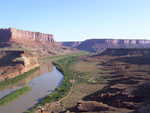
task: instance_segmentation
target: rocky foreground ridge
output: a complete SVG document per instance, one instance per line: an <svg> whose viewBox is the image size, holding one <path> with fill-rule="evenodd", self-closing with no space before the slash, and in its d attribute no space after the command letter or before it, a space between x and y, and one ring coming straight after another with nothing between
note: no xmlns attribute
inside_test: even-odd
<svg viewBox="0 0 150 113"><path fill-rule="evenodd" d="M72 42L67 42L61 43L65 46L68 46L80 49L80 50L84 50L88 51L93 52L101 51L101 49L108 48L149 48L150 46L150 40L143 40L127 39L90 39L79 43L75 42L74 43Z"/></svg>
<svg viewBox="0 0 150 113"><path fill-rule="evenodd" d="M44 42L54 43L53 35L51 34L46 34L38 32L25 31L16 29L14 28L10 28L6 29L0 29L0 42L5 42L16 41L14 42L22 41L20 42L26 41L24 42L31 41L29 42L33 41Z"/></svg>

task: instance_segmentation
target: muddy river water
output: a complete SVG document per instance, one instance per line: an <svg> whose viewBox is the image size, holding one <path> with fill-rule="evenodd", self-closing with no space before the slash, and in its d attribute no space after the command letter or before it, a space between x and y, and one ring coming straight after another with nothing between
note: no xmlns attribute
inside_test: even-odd
<svg viewBox="0 0 150 113"><path fill-rule="evenodd" d="M40 99L51 93L53 90L59 86L63 79L63 77L62 73L57 70L56 67L53 67L51 72L46 72L38 76L34 77L26 84L20 84L14 87L8 88L1 91L0 92L0 98L1 98L6 95L10 93L15 90L20 88L24 86L22 85L27 85L31 87L32 89L32 90L26 93L15 100L5 105L1 106L0 107L0 113L22 113L26 111L27 109L31 108L34 104L39 103L37 102L41 100Z"/></svg>

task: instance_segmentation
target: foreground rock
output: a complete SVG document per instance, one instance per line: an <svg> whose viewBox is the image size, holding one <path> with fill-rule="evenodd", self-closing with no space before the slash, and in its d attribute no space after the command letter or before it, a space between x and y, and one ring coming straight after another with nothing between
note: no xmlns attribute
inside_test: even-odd
<svg viewBox="0 0 150 113"><path fill-rule="evenodd" d="M0 51L0 81L6 80L12 78L13 78L19 75L25 73L23 72L28 72L30 70L35 68L39 66L38 57L28 52L22 51Z"/></svg>
<svg viewBox="0 0 150 113"><path fill-rule="evenodd" d="M81 112L89 112L94 111L92 112L97 111L105 111L111 108L108 107L110 106L105 105L105 104L94 101L80 101L77 106L77 110Z"/></svg>

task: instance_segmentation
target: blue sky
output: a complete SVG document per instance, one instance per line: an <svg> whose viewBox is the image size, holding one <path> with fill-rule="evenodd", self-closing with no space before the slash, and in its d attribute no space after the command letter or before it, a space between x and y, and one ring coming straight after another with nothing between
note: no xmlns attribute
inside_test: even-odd
<svg viewBox="0 0 150 113"><path fill-rule="evenodd" d="M146 39L150 39L150 0L0 0L0 28L14 27L20 29L36 31L47 33L53 33L55 40L60 41L72 41L83 40L91 38L135 38L139 39L141 38Z"/></svg>

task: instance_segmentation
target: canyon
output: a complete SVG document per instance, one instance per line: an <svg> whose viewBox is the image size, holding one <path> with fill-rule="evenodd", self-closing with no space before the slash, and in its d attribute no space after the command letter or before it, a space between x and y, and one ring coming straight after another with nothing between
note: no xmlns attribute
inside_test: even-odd
<svg viewBox="0 0 150 113"><path fill-rule="evenodd" d="M148 77L150 64L149 59L150 53L150 49L146 48L142 49L127 49L121 48L123 49L107 49L101 54L91 54L88 56L80 56L77 61L73 64L71 68L74 72L75 82L69 94L64 98L54 103L47 104L42 108L46 111L57 113L63 113L61 112L68 113L106 113L149 113L150 109L150 95L149 97L150 89L150 75ZM36 112L34 113L44 113L42 112Z"/></svg>
<svg viewBox="0 0 150 113"><path fill-rule="evenodd" d="M49 102L41 107L37 106L37 113L50 112L89 112L103 112L107 111L111 113L118 112L125 112L136 111L138 107L137 105L143 106L142 102L146 103L145 99L150 99L149 96L145 95L144 96L137 92L137 95L131 94L135 91L141 91L137 88L142 87L143 91L149 91L149 83L150 77L148 76L150 64L149 60L150 50L150 40L140 40L118 39L91 39L83 41L61 42L55 42L53 34L46 34L38 32L19 30L15 28L9 28L7 29L0 29L0 82L5 82L14 79L23 74L40 66L40 71L42 67L43 68L49 71L50 66L45 64L53 62L58 66L57 68L61 70L61 72L68 72L63 74L64 76L69 75L68 83L65 81L64 85L69 84L72 86L68 94L66 92L66 86L62 89L57 88L56 92L59 91L56 95L52 95L52 99L54 99L51 103L49 98L44 101ZM49 72L46 74L35 78L35 80L39 79L39 83L35 85L37 92L42 91L47 86L49 87L56 77L60 73L56 70L51 71L55 76L49 79L43 79L50 83L46 85L45 81L42 82L40 78L45 76L51 77ZM52 92L46 89L46 95ZM5 108L11 108L9 103ZM92 54L89 52L95 52L98 54ZM63 97L63 93L68 95ZM82 53L80 50L87 51ZM35 93L32 98L33 99L36 94L38 93ZM42 99L38 97L38 101ZM78 51L81 54L77 55ZM58 98L63 98L59 100L57 100ZM18 99L17 102L21 102ZM60 76L57 77L62 79ZM55 100L55 96L56 96L56 103ZM60 68L60 66L65 66ZM52 82L49 82L50 79ZM139 102L138 97L140 100Z"/></svg>
<svg viewBox="0 0 150 113"><path fill-rule="evenodd" d="M50 56L60 55L72 52L74 52L73 49L66 47L60 45L55 42L54 37L52 34L48 34L37 32L27 31L21 30L14 28L7 28L5 29L0 29L0 81L3 81L9 79L14 78L37 67L40 66L39 61L39 59Z"/></svg>

